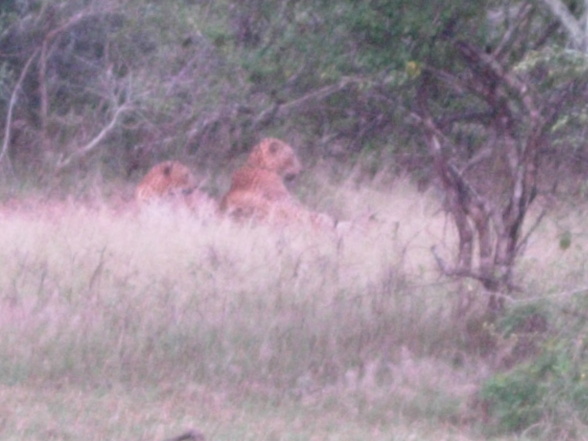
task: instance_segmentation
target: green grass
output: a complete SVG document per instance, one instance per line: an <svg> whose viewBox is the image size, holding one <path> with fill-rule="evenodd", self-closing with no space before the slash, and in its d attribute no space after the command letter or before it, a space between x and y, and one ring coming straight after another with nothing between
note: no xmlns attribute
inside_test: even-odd
<svg viewBox="0 0 588 441"><path fill-rule="evenodd" d="M7 441L27 439L33 441L82 439L86 441L161 440L195 429L205 433L208 440L227 441L239 440L246 441L292 441L305 440L362 441L367 439L389 441L430 440L450 441L482 440L482 436L467 435L458 427L411 421L392 411L376 421L351 399L337 405L320 402L271 402L253 399L228 397L223 393L192 384L157 385L157 387L128 389L118 386L88 389L65 384L49 387L29 384L24 386L0 387L2 417L0 429L0 436Z"/></svg>
<svg viewBox="0 0 588 441"><path fill-rule="evenodd" d="M103 203L92 208L63 203L38 203L27 209L6 210L1 214L0 247L0 394L0 439L161 439L196 426L215 439L330 440L476 439L482 412L473 405L480 383L489 376L488 366L474 356L463 357L463 327L457 326L453 315L454 285L439 277L430 254L431 244L450 256L454 237L452 227L432 195L415 193L407 184L399 183L391 192L343 187L331 190L332 202L316 195L317 205L336 207L340 217L350 219L357 213L375 213L376 221L366 221L358 215L357 226L342 237L295 229L278 231L267 227L198 220L186 213L155 209L138 212L131 208L115 211ZM557 290L562 279L569 288L584 282L581 240L563 252L557 248L557 224L547 222L532 239L522 263L526 287L544 280L539 296ZM567 264L554 267L553 262L566 258ZM549 281L540 278L547 272Z"/></svg>

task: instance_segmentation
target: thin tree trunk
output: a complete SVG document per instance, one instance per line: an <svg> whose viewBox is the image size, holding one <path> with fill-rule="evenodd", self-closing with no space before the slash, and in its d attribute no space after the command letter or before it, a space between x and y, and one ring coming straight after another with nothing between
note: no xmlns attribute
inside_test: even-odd
<svg viewBox="0 0 588 441"><path fill-rule="evenodd" d="M42 45L39 63L38 81L39 83L40 107L40 114L41 140L42 154L46 155L50 148L49 141L49 137L47 130L48 106L49 108L48 99L48 95L46 81L47 51L48 42L46 38Z"/></svg>

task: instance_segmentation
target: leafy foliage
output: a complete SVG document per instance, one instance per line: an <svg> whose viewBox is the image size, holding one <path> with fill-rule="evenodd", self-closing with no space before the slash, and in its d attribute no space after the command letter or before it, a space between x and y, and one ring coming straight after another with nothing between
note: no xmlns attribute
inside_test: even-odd
<svg viewBox="0 0 588 441"><path fill-rule="evenodd" d="M520 431L533 427L536 432L553 439L578 436L569 432L569 421L574 420L588 426L588 414L587 410L588 398L588 343L584 337L586 330L586 320L582 316L571 320L567 314L559 312L552 317L551 325L557 327L549 331L549 337L542 343L536 356L525 362L516 365L511 370L495 374L482 387L481 396L486 403L491 417L498 425L501 431ZM503 319L503 332L507 335L516 335L516 329L520 330L523 322L529 323L527 319L538 314L537 306L515 310Z"/></svg>
<svg viewBox="0 0 588 441"><path fill-rule="evenodd" d="M299 131L319 155L342 150L345 158L366 148L377 153L387 149L408 157L421 158L419 133L407 124L423 72L429 68L457 75L468 75L450 42L461 38L486 49L500 45L521 5L498 1L473 2L385 0L327 2L302 0L278 3L267 0L180 1L165 5L147 0L120 2L76 1L42 2L3 2L0 38L3 96L7 103L12 92L18 92L14 115L9 122L3 114L3 121L12 127L8 156L17 168L37 168L40 163L51 174L63 159L94 139L110 122L121 104L127 106L99 147L84 155L92 167L105 161L119 173L128 174L164 157L183 155L199 159L226 154L250 145L260 131L284 132ZM480 103L471 94L437 89L433 98L440 113L474 111ZM525 43L514 58L520 60L539 33L546 17L536 14ZM29 59L33 62L20 90L17 81ZM471 146L484 141L477 129ZM46 50L44 59L39 58L42 47ZM555 57L549 66L558 66Z"/></svg>

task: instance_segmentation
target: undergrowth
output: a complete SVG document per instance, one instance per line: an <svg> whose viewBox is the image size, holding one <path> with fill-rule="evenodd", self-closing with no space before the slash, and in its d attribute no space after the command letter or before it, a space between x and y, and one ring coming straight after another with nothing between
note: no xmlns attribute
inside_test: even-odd
<svg viewBox="0 0 588 441"><path fill-rule="evenodd" d="M139 212L129 207L115 210L107 204L48 203L1 212L0 249L0 384L9 385L64 383L97 388L115 385L200 384L240 394L251 394L278 401L291 400L352 409L370 421L382 422L399 415L454 424L488 421L497 433L550 428L546 433L578 434L585 423L586 365L584 352L585 316L579 312L571 321L566 311L582 311L582 293L560 297L559 293L585 281L576 268L583 263L581 243L574 242L561 256L557 232L548 222L531 239L520 265L520 283L528 289L512 300L503 321L477 327L493 349L483 357L473 346L464 318L455 315L457 284L440 277L429 250L433 244L450 256L454 240L452 227L432 195L418 194L400 182L393 191L339 188L333 193L342 217L358 212L375 212L368 222L340 236L295 229L278 230L262 225L238 225L226 220L200 220L187 213L159 207ZM556 270L546 256L568 259L569 265ZM541 317L541 326L529 330L527 317Z"/></svg>

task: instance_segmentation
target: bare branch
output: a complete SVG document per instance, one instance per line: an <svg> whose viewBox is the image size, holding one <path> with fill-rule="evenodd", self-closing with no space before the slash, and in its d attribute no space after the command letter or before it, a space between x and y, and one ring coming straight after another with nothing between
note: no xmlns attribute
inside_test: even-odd
<svg viewBox="0 0 588 441"><path fill-rule="evenodd" d="M92 15L91 8L89 7L82 10L76 14L72 16L67 20L59 26L53 29L46 34L44 40L45 42L49 42L58 35L70 27L76 24L82 20ZM99 10L99 14L102 15L106 14L112 11L113 9L112 7L109 7Z"/></svg>
<svg viewBox="0 0 588 441"><path fill-rule="evenodd" d="M467 112L463 112L440 117L438 123L439 127L443 128L446 127L450 127L454 124L458 122L477 122L481 123L489 121L494 116L494 112L490 111L471 111Z"/></svg>
<svg viewBox="0 0 588 441"><path fill-rule="evenodd" d="M516 18L508 30L504 34L502 39L493 52L495 57L498 59L502 59L508 49L516 41L516 37L522 33L524 33L523 28L523 24L528 21L532 8L531 3L527 2L522 5L519 9Z"/></svg>
<svg viewBox="0 0 588 441"><path fill-rule="evenodd" d="M13 111L18 99L18 93L20 90L23 81L34 59L37 55L39 51L35 50L31 56L30 56L22 70L20 75L11 95L10 101L8 106L8 110L5 125L5 131L4 138L1 151L0 152L0 161L1 163L7 153L10 142L11 133L12 117Z"/></svg>
<svg viewBox="0 0 588 441"><path fill-rule="evenodd" d="M542 210L540 214L535 221L533 225L529 229L525 235L520 241L516 248L515 253L515 254L519 254L528 241L533 232L538 228L547 212L545 211L547 210Z"/></svg>
<svg viewBox="0 0 588 441"><path fill-rule="evenodd" d="M431 246L431 251L441 273L447 277L464 278L470 278L479 281L487 289L496 295L496 289L498 286L497 279L469 269L463 268L449 268L443 259L438 254L435 246ZM515 285L510 284L508 288L513 291L521 291L521 288ZM509 300L513 300L513 297L501 293L500 296Z"/></svg>
<svg viewBox="0 0 588 441"><path fill-rule="evenodd" d="M477 82L470 79L463 79L444 70L436 69L431 66L425 66L424 70L432 74L453 90L460 95L465 95L469 93L472 93L482 98L487 101L491 95L493 81L485 82Z"/></svg>
<svg viewBox="0 0 588 441"><path fill-rule="evenodd" d="M301 97L284 104L274 104L261 112L255 119L253 123L253 128L260 128L270 123L275 118L283 118L302 107L312 102L323 100L343 90L352 84L359 82L359 80L354 78L346 78L339 83L323 87L312 91Z"/></svg>
<svg viewBox="0 0 588 441"><path fill-rule="evenodd" d="M468 42L459 40L456 44L457 49L461 52L464 59L471 63L472 68L479 67L484 68L485 75L489 80L499 82L518 95L526 110L529 116L533 121L533 125L540 124L541 116L535 103L535 99L531 90L527 84L519 79L515 74L509 72L491 55L485 53Z"/></svg>
<svg viewBox="0 0 588 441"><path fill-rule="evenodd" d="M583 29L578 21L569 10L567 6L560 0L540 0L560 22L566 30L573 45L579 50L586 51L586 36L588 35L585 29Z"/></svg>
<svg viewBox="0 0 588 441"><path fill-rule="evenodd" d="M205 135L209 130L213 130L218 124L225 123L232 124L234 120L239 117L246 116L248 122L251 122L251 127L253 131L259 131L270 124L277 118L284 118L293 113L302 110L311 103L323 100L343 90L353 84L359 82L359 79L353 78L347 78L337 84L331 85L316 89L300 97L285 103L274 102L269 106L257 113L257 109L249 106L235 105L228 106L210 114L202 120L199 120L197 125L188 132L188 138L193 140Z"/></svg>
<svg viewBox="0 0 588 441"><path fill-rule="evenodd" d="M76 150L65 158L59 160L56 166L57 171L61 171L70 166L73 162L78 160L95 150L96 148L103 140L116 126L121 116L130 109L130 106L124 104L116 109L109 123L89 142L84 146Z"/></svg>

